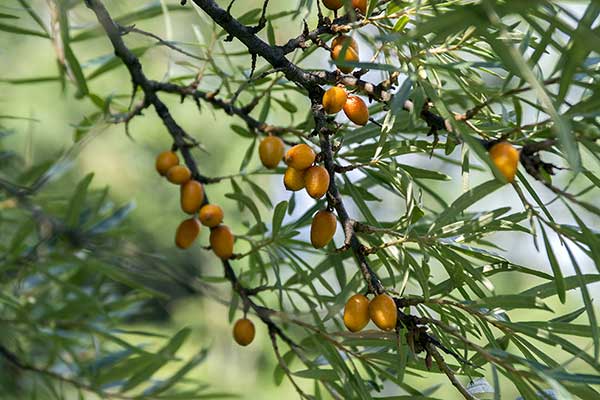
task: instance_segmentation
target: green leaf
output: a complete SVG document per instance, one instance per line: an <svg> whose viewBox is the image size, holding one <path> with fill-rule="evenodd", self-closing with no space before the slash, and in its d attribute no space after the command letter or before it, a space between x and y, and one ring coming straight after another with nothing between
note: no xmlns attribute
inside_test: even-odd
<svg viewBox="0 0 600 400"><path fill-rule="evenodd" d="M492 309L501 309L505 310L520 309L540 309L548 311L552 311L546 304L542 302L540 297L525 295L523 293L516 295L500 295L482 298L470 304L481 306Z"/></svg>
<svg viewBox="0 0 600 400"><path fill-rule="evenodd" d="M49 39L49 35L47 33L43 32L36 31L28 29L1 23L0 24L0 31L19 34L24 35L28 35L40 37Z"/></svg>
<svg viewBox="0 0 600 400"><path fill-rule="evenodd" d="M131 212L134 210L136 206L135 202L130 202L125 205L121 207L116 210L108 217L100 221L88 230L90 234L99 234L104 233L116 227L122 223L129 214Z"/></svg>
<svg viewBox="0 0 600 400"><path fill-rule="evenodd" d="M540 226L548 259L552 268L554 275L556 287L556 292L562 304L564 304L566 300L566 292L565 283L560 265L559 265L550 243L547 236L545 229L541 226Z"/></svg>
<svg viewBox="0 0 600 400"><path fill-rule="evenodd" d="M439 215L429 230L430 232L434 232L438 230L446 224L456 218L458 214L465 211L470 206L503 186L504 184L494 179L481 184L476 187L469 190L456 199L448 208Z"/></svg>
<svg viewBox="0 0 600 400"><path fill-rule="evenodd" d="M253 139L257 136L255 134L249 131L243 127L235 124L231 124L230 127L234 132L242 137L247 138Z"/></svg>
<svg viewBox="0 0 600 400"><path fill-rule="evenodd" d="M557 294L557 288L555 282L548 282L526 290L520 293L521 295L530 296L535 296L544 299ZM588 284L600 281L600 275L592 274L584 274L586 275L576 276L571 276L564 278L564 282L565 290L568 291L574 289L578 289L581 282Z"/></svg>
<svg viewBox="0 0 600 400"><path fill-rule="evenodd" d="M150 388L144 391L144 395L150 397L161 393L167 390L182 380L190 371L203 362L206 358L208 354L208 350L202 350L197 354L190 360L172 375L169 378L154 385Z"/></svg>
<svg viewBox="0 0 600 400"><path fill-rule="evenodd" d="M78 184L73 195L72 195L66 217L66 222L68 227L75 228L79 223L79 219L85 203L88 188L93 178L94 174L90 173L83 178Z"/></svg>
<svg viewBox="0 0 600 400"><path fill-rule="evenodd" d="M0 13L0 19L19 19L19 17L14 15L2 13Z"/></svg>
<svg viewBox="0 0 600 400"><path fill-rule="evenodd" d="M598 327L597 320L593 303L587 287L587 283L585 280L585 276L583 275L574 255L569 246L564 244L572 264L575 270L579 285L589 321L592 331L592 336L594 340L594 358L597 363L600 356L600 333Z"/></svg>
<svg viewBox="0 0 600 400"><path fill-rule="evenodd" d="M308 369L300 371L295 372L292 374L301 378L311 379L315 379L327 381L334 381L339 379L338 375L335 370L331 369L319 369L316 368L312 369Z"/></svg>
<svg viewBox="0 0 600 400"><path fill-rule="evenodd" d="M111 55L111 56L103 58L103 61L99 67L87 76L87 80L92 80L118 67L123 66L123 63L121 59L115 55ZM151 46L146 46L130 49L133 54L138 58L142 56Z"/></svg>
<svg viewBox="0 0 600 400"><path fill-rule="evenodd" d="M272 237L276 237L280 229L287 210L288 205L288 201L280 201L275 208L273 213L272 224Z"/></svg>
<svg viewBox="0 0 600 400"><path fill-rule="evenodd" d="M57 5L59 9L59 19L60 31L62 42L62 46L65 58L65 62L71 73L78 90L76 94L76 98L81 98L87 95L89 92L86 80L78 60L71 48L70 43L70 34L68 14L67 3L58 0Z"/></svg>
<svg viewBox="0 0 600 400"><path fill-rule="evenodd" d="M246 152L239 169L240 172L245 171L247 166L251 160L254 154L254 150L256 146L257 140L255 137L254 139L250 145L247 149Z"/></svg>
<svg viewBox="0 0 600 400"><path fill-rule="evenodd" d="M440 180L444 181L446 180L450 180L449 176L440 172L429 169L423 169L416 167L408 165L402 164L398 164L398 168L400 168L405 171L415 179L421 179Z"/></svg>
<svg viewBox="0 0 600 400"><path fill-rule="evenodd" d="M114 18L114 21L123 26L139 23L141 21L162 15L163 11L161 6L160 1L152 1L152 2L132 11L128 13ZM71 39L72 42L76 42L98 37L105 35L103 28L100 26L89 28L89 29L82 30ZM166 8L170 11L176 11L185 12L189 10L185 7L182 7L178 4L169 4Z"/></svg>
<svg viewBox="0 0 600 400"><path fill-rule="evenodd" d="M48 32L45 23L42 19L35 11L33 7L29 4L28 4L27 0L18 0L22 8L26 10L27 12L43 31L47 34L48 34Z"/></svg>
<svg viewBox="0 0 600 400"><path fill-rule="evenodd" d="M225 195L225 196L236 201L249 209L255 218L257 223L261 222L260 213L253 200L249 197L241 193L229 193Z"/></svg>

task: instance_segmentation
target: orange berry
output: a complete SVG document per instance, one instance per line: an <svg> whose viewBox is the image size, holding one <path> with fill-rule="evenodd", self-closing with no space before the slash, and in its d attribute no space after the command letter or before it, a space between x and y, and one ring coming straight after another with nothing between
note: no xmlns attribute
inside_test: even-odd
<svg viewBox="0 0 600 400"><path fill-rule="evenodd" d="M229 228L225 225L220 225L211 229L210 238L209 238L211 247L214 253L220 258L224 260L230 258L233 254L234 241L234 237Z"/></svg>
<svg viewBox="0 0 600 400"><path fill-rule="evenodd" d="M338 60L344 51L344 61L355 62L359 60L359 49L358 44L352 37L345 35L340 35L332 40L331 46L331 57L334 62ZM347 66L342 67L338 66L338 69L344 73L351 73L355 67Z"/></svg>
<svg viewBox="0 0 600 400"><path fill-rule="evenodd" d="M357 332L362 330L368 323L370 318L369 315L369 299L365 296L361 294L356 294L349 298L345 306L343 318L346 328L352 332Z"/></svg>
<svg viewBox="0 0 600 400"><path fill-rule="evenodd" d="M322 100L322 104L324 109L326 113L331 114L337 113L342 110L345 103L346 103L347 95L346 91L342 88L335 86L326 91L323 96Z"/></svg>
<svg viewBox="0 0 600 400"><path fill-rule="evenodd" d="M343 5L343 0L323 0L323 5L327 8L331 10L336 10L340 9Z"/></svg>
<svg viewBox="0 0 600 400"><path fill-rule="evenodd" d="M359 53L358 43L351 37L347 35L337 35L332 41L330 46L332 50L333 49L339 46L342 46L347 45L348 47L353 49L357 53Z"/></svg>
<svg viewBox="0 0 600 400"><path fill-rule="evenodd" d="M361 126L366 125L369 119L369 112L366 104L361 98L357 96L352 95L347 97L348 98L343 108L346 115L350 120L356 124Z"/></svg>
<svg viewBox="0 0 600 400"><path fill-rule="evenodd" d="M200 224L197 219L193 218L185 220L181 222L177 229L175 238L175 242L176 246L182 249L186 249L191 246L197 237L200 231Z"/></svg>
<svg viewBox="0 0 600 400"><path fill-rule="evenodd" d="M332 51L332 58L334 62L338 61L343 53L343 61L348 62L359 62L359 56L358 52L351 47L346 48L344 53L344 46L335 46ZM339 66L338 64L338 69L342 72L348 74L352 72L356 68L353 66Z"/></svg>
<svg viewBox="0 0 600 400"><path fill-rule="evenodd" d="M224 214L222 209L220 206L213 204L207 204L200 209L199 218L201 223L206 226L211 228L215 227L220 224L223 220Z"/></svg>
<svg viewBox="0 0 600 400"><path fill-rule="evenodd" d="M370 303L368 308L370 318L380 329L388 331L393 329L396 327L397 317L397 308L393 298L386 294L379 294Z"/></svg>
<svg viewBox="0 0 600 400"><path fill-rule="evenodd" d="M238 319L234 325L233 331L233 335L234 339L238 344L242 346L246 346L250 344L253 340L255 336L255 328L253 323L249 319L243 318L242 319Z"/></svg>
<svg viewBox="0 0 600 400"><path fill-rule="evenodd" d="M269 169L275 169L283 157L285 149L284 148L284 143L279 137L273 136L268 136L262 140L259 146L259 156L263 165Z"/></svg>
<svg viewBox="0 0 600 400"><path fill-rule="evenodd" d="M317 248L321 248L327 245L332 239L336 231L337 223L335 216L333 213L326 210L320 210L314 215L311 225L310 236L313 247Z"/></svg>
<svg viewBox="0 0 600 400"><path fill-rule="evenodd" d="M352 0L352 7L353 9L357 9L364 15L366 15L367 9L367 0Z"/></svg>
<svg viewBox="0 0 600 400"><path fill-rule="evenodd" d="M298 170L303 170L308 168L314 163L316 156L315 152L312 148L305 144L299 144L294 146L288 150L285 156L285 161L288 166L294 168Z"/></svg>
<svg viewBox="0 0 600 400"><path fill-rule="evenodd" d="M202 185L199 181L191 180L184 184L180 188L180 201L181 207L184 212L189 214L193 214L197 212L200 208L204 200L204 190Z"/></svg>
<svg viewBox="0 0 600 400"><path fill-rule="evenodd" d="M304 179L304 183L308 194L313 198L318 199L322 197L327 191L329 187L330 180L330 176L328 172L324 167L320 166L314 166L307 169Z"/></svg>
<svg viewBox="0 0 600 400"><path fill-rule="evenodd" d="M304 188L305 185L304 180L306 170L298 170L292 167L288 167L285 172L284 177L284 185L287 190L294 191L298 191Z"/></svg>
<svg viewBox="0 0 600 400"><path fill-rule="evenodd" d="M164 176L170 168L179 164L179 159L176 153L169 151L164 151L157 156L155 164L156 169L158 173L162 176Z"/></svg>
<svg viewBox="0 0 600 400"><path fill-rule="evenodd" d="M499 170L508 182L513 182L518 168L519 158L519 151L509 143L505 141L494 144L489 150L490 158L494 164Z"/></svg>
<svg viewBox="0 0 600 400"><path fill-rule="evenodd" d="M191 179L191 172L186 165L175 165L168 170L166 175L168 180L172 183L180 185L184 184Z"/></svg>

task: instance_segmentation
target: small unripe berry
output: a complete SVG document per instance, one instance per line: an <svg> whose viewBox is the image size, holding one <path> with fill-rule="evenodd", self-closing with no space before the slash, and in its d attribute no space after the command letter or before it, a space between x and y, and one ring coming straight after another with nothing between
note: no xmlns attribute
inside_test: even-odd
<svg viewBox="0 0 600 400"><path fill-rule="evenodd" d="M312 220L310 233L311 243L315 248L321 248L327 245L332 239L336 231L337 223L335 216L333 213L326 210L320 210L315 215Z"/></svg>
<svg viewBox="0 0 600 400"><path fill-rule="evenodd" d="M240 346L246 346L250 344L253 340L255 336L255 329L254 324L248 318L244 318L237 320L235 324L234 323L233 334L234 339Z"/></svg>
<svg viewBox="0 0 600 400"><path fill-rule="evenodd" d="M306 170L298 170L292 167L288 167L285 172L283 180L284 180L284 185L287 190L294 191L299 191L305 187L304 179Z"/></svg>
<svg viewBox="0 0 600 400"><path fill-rule="evenodd" d="M175 242L176 246L182 249L186 249L190 247L193 243L197 237L200 231L200 224L198 220L194 218L190 218L185 220L181 222L177 229L175 238Z"/></svg>
<svg viewBox="0 0 600 400"><path fill-rule="evenodd" d="M211 228L215 227L220 224L223 220L224 214L222 209L220 206L213 204L207 204L200 209L199 218L201 223L206 226Z"/></svg>
<svg viewBox="0 0 600 400"><path fill-rule="evenodd" d="M489 150L490 158L494 164L499 170L508 182L513 182L518 168L519 158L519 151L509 143L505 141L494 144Z"/></svg>
<svg viewBox="0 0 600 400"><path fill-rule="evenodd" d="M179 164L179 159L176 153L170 151L166 151L159 154L156 159L155 166L157 171L160 175L164 176L170 168Z"/></svg>
<svg viewBox="0 0 600 400"><path fill-rule="evenodd" d="M168 170L166 175L168 180L172 183L180 185L184 184L191 179L191 171L184 165L177 165L172 167Z"/></svg>
<svg viewBox="0 0 600 400"><path fill-rule="evenodd" d="M379 294L369 304L369 314L370 318L380 329L388 331L393 329L396 327L397 319L397 308L393 298L386 294Z"/></svg>
<svg viewBox="0 0 600 400"><path fill-rule="evenodd" d="M365 296L361 294L355 294L348 300L345 306L343 318L344 324L349 331L354 332L361 331L368 323L370 318L369 313L369 299Z"/></svg>
<svg viewBox="0 0 600 400"><path fill-rule="evenodd" d="M343 109L345 102L346 104L347 95L346 91L342 88L335 86L326 91L323 96L322 100L322 104L324 109L326 113L331 114L337 113Z"/></svg>
<svg viewBox="0 0 600 400"><path fill-rule="evenodd" d="M180 191L180 201L181 207L184 212L189 214L193 214L197 212L200 208L204 200L204 190L202 185L199 181L191 180L181 186Z"/></svg>
<svg viewBox="0 0 600 400"><path fill-rule="evenodd" d="M324 167L320 166L314 166L307 169L304 179L305 186L308 194L313 198L318 199L322 197L327 191L329 187L330 180L330 176L328 172Z"/></svg>
<svg viewBox="0 0 600 400"><path fill-rule="evenodd" d="M231 258L233 254L234 241L234 237L229 228L225 225L220 225L211 229L210 238L209 238L211 247L214 253L220 258L224 260Z"/></svg>
<svg viewBox="0 0 600 400"><path fill-rule="evenodd" d="M279 163L282 159L285 151L284 147L284 143L279 137L273 136L268 136L262 140L259 146L259 156L263 165L268 169L272 169L276 168Z"/></svg>
<svg viewBox="0 0 600 400"><path fill-rule="evenodd" d="M348 96L347 100L343 108L346 115L350 120L356 124L361 126L366 125L369 119L369 113L368 108L364 101L358 96L350 95L352 96Z"/></svg>
<svg viewBox="0 0 600 400"><path fill-rule="evenodd" d="M287 165L298 170L303 170L308 168L314 163L316 156L315 152L312 148L305 144L299 144L294 146L288 150L285 156L285 161Z"/></svg>

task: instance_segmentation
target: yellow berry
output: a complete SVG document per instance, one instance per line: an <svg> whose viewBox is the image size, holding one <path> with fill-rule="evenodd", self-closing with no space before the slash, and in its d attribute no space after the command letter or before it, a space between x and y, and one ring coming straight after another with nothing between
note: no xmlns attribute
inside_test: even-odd
<svg viewBox="0 0 600 400"><path fill-rule="evenodd" d="M345 102L346 104L347 95L346 91L342 88L338 87L332 87L325 92L322 99L322 104L324 109L326 113L331 114L337 113L343 109Z"/></svg>
<svg viewBox="0 0 600 400"><path fill-rule="evenodd" d="M315 161L316 155L313 149L309 146L305 144L299 144L294 146L288 150L285 156L285 161L288 166L294 168L298 170L302 170L306 169L312 165Z"/></svg>
<svg viewBox="0 0 600 400"><path fill-rule="evenodd" d="M369 303L369 314L370 318L380 329L388 331L393 329L396 327L397 317L397 308L393 298L386 294L379 294Z"/></svg>
<svg viewBox="0 0 600 400"><path fill-rule="evenodd" d="M330 180L330 176L328 172L324 167L320 166L314 166L307 169L304 178L304 183L308 194L313 198L318 199L322 197L327 191L329 187Z"/></svg>
<svg viewBox="0 0 600 400"><path fill-rule="evenodd" d="M338 61L343 54L343 60L347 62L355 62L359 61L359 50L358 45L356 41L350 37L345 35L337 36L332 42L331 49L331 57L334 62ZM344 73L350 73L354 70L354 66L338 66L339 70Z"/></svg>
<svg viewBox="0 0 600 400"><path fill-rule="evenodd" d="M233 334L234 339L240 346L246 346L250 344L253 340L255 336L255 329L254 324L248 318L244 318L237 320L235 324L234 323Z"/></svg>
<svg viewBox="0 0 600 400"><path fill-rule="evenodd" d="M519 158L519 151L509 143L505 141L493 145L489 150L490 157L495 166L497 167L508 182L513 182L518 168Z"/></svg>
<svg viewBox="0 0 600 400"><path fill-rule="evenodd" d="M210 238L209 238L211 247L214 253L220 258L224 260L230 258L233 254L234 241L234 237L229 228L225 225L220 225L211 229Z"/></svg>
<svg viewBox="0 0 600 400"><path fill-rule="evenodd" d="M181 207L184 212L189 214L193 214L197 212L200 208L204 200L204 190L202 185L199 181L191 180L181 186L180 193L180 199Z"/></svg>
<svg viewBox="0 0 600 400"><path fill-rule="evenodd" d="M321 210L316 213L312 220L310 234L312 246L316 248L321 248L327 245L332 239L335 233L337 225L336 219L334 214L326 210Z"/></svg>
<svg viewBox="0 0 600 400"><path fill-rule="evenodd" d="M157 171L160 175L164 176L170 168L174 166L179 164L179 159L176 153L170 151L166 151L159 154L156 159L155 166Z"/></svg>
<svg viewBox="0 0 600 400"><path fill-rule="evenodd" d="M273 136L268 136L262 140L259 146L259 156L263 165L268 169L272 169L276 168L279 163L282 159L285 151L284 146L284 142L279 137Z"/></svg>
<svg viewBox="0 0 600 400"><path fill-rule="evenodd" d="M168 180L172 183L180 185L184 184L191 179L191 171L184 165L175 165L168 170L166 175Z"/></svg>
<svg viewBox="0 0 600 400"><path fill-rule="evenodd" d="M200 231L200 224L197 219L193 218L185 220L181 222L177 229L175 238L175 242L176 246L182 249L186 249L190 247L193 243L197 237Z"/></svg>
<svg viewBox="0 0 600 400"><path fill-rule="evenodd" d="M215 227L220 224L223 220L224 214L222 209L220 206L213 204L207 204L200 209L199 218L201 223L206 226L211 228Z"/></svg>
<svg viewBox="0 0 600 400"><path fill-rule="evenodd" d="M347 302L344 309L343 321L347 329L352 332L357 332L363 329L368 323L370 318L369 313L369 299L365 296L361 294L354 294Z"/></svg>
<svg viewBox="0 0 600 400"><path fill-rule="evenodd" d="M306 170L298 170L289 166L284 173L284 184L287 190L294 191L298 191L304 188L305 183L304 182L304 178Z"/></svg>

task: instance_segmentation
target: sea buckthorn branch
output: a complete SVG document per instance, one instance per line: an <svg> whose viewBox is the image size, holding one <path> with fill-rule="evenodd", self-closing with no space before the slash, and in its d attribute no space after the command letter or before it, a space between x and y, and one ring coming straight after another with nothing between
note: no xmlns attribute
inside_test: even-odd
<svg viewBox="0 0 600 400"><path fill-rule="evenodd" d="M368 264L366 256L361 252L362 246L358 240L354 231L354 224L345 224L349 217L335 183L335 165L330 140L331 133L327 127L327 120L319 103L323 90L313 75L306 72L287 60L283 54L265 43L222 9L211 0L193 0L231 35L239 39L248 47L252 47L252 51L264 58L276 68L280 68L289 80L306 89L313 103L316 128L320 140L322 159L330 173L331 182L328 197L343 225L352 227L348 240L370 290L375 293L384 293L383 286ZM166 106L161 102L156 93L161 90L181 94L180 87L174 85L153 83L144 76L140 62L124 45L118 29L99 0L86 0L86 4L96 13L115 49L115 53L122 59L130 72L134 87L141 87L147 100L154 108L165 124L177 147L181 149L187 165L194 172L195 176L199 176L198 169L185 143L186 133L174 120ZM246 308L251 308L269 329L282 339L297 354L302 355L300 348L272 321L273 310L260 306L253 301L238 280L229 262L223 261L225 278L230 282L234 291L239 294ZM402 323L409 327L412 338L416 337L421 345L415 351L423 349L421 338L429 338L434 342L431 336L423 334L427 328L410 325L410 321L415 321L415 317L400 312Z"/></svg>
<svg viewBox="0 0 600 400"><path fill-rule="evenodd" d="M275 354L279 364L290 381L294 388L301 398L309 400L311 399L298 385L292 375L292 373L280 352L278 343L277 342L277 335L275 331L269 326L269 335L272 345Z"/></svg>
<svg viewBox="0 0 600 400"><path fill-rule="evenodd" d="M159 36L151 32L146 31L138 28L134 25L130 26L124 26L117 24L121 33L121 35L125 35L131 32L135 33L152 38L159 44L167 47L179 53L191 58L195 59L199 61L208 61L207 57L201 57L185 50L175 45L171 42L163 39Z"/></svg>
<svg viewBox="0 0 600 400"><path fill-rule="evenodd" d="M322 107L317 104L313 104L313 113L315 120L315 132L318 132L320 140L321 155L325 168L328 170L330 177L328 192L328 199L333 207L336 211L341 224L344 228L346 248L351 248L355 257L362 274L368 286L370 292L377 294L385 292L385 290L379 278L369 265L366 257L363 251L363 246L358 239L354 230L354 224L349 215L346 209L335 181L335 172L336 166L333 158L333 154L329 136L332 132L326 127L327 121L326 116Z"/></svg>
<svg viewBox="0 0 600 400"><path fill-rule="evenodd" d="M182 98L190 97L197 101L201 100L210 104L214 107L222 110L229 115L241 118L252 131L257 131L269 134L280 135L284 133L291 133L297 135L303 135L300 131L291 127L284 127L276 126L261 122L250 116L248 112L239 107L234 106L231 102L219 98L215 92L206 92L186 86L178 85L173 83L165 82L150 81L152 85L157 92L162 92L180 95Z"/></svg>
<svg viewBox="0 0 600 400"><path fill-rule="evenodd" d="M106 9L101 0L85 0L87 6L94 12L105 31L115 50L115 54L119 57L129 70L134 87L141 87L148 102L153 105L173 139L175 144L180 150L188 167L195 176L200 176L196 163L190 152L189 148L185 147L184 137L187 135L172 117L169 110L156 94L157 89L153 82L146 78L139 60L124 44L117 26ZM274 311L256 304L245 291L245 287L240 283L228 260L223 260L224 276L231 284L233 289L241 298L246 308L251 308L263 323L303 359L300 347L277 326L270 317ZM206 196L204 202L209 203Z"/></svg>
<svg viewBox="0 0 600 400"><path fill-rule="evenodd" d="M458 380L455 373L447 364L444 360L442 356L436 348L430 342L426 346L426 350L433 358L437 364L440 370L444 372L452 384L462 395L465 399L470 400L478 400L478 398L469 393L469 392Z"/></svg>
<svg viewBox="0 0 600 400"><path fill-rule="evenodd" d="M532 90L534 89L530 86L521 87L509 90L502 93L497 96L494 96L483 102L477 104L473 107L468 110L463 114L458 114L455 119L458 121L465 121L474 118L483 108L487 107L491 104L502 99L502 98L522 93ZM560 77L556 77L554 78L548 79L541 82L544 86L555 84L560 82Z"/></svg>
<svg viewBox="0 0 600 400"><path fill-rule="evenodd" d="M259 38L246 27L221 8L212 0L192 0L195 4L205 11L212 19L230 34L237 38L247 47L270 63L275 68L280 68L286 77L306 90L313 103L313 112L316 124L315 130L319 135L322 155L326 167L330 174L329 196L333 201L333 205L337 212L342 226L349 217L335 183L335 168L329 135L326 125L326 117L322 109L319 105L323 92L314 76L300 68L288 60L281 49L272 47ZM385 290L379 279L370 267L365 256L360 251L362 245L353 233L349 240L360 269L370 289L375 293L381 293Z"/></svg>
<svg viewBox="0 0 600 400"><path fill-rule="evenodd" d="M265 59L275 67L282 68L286 77L306 89L313 104L313 114L315 121L315 133L319 135L321 150L321 158L330 174L330 184L328 190L328 199L330 203L336 210L341 223L350 235L346 237L346 241L353 250L361 271L372 293L383 293L385 289L375 274L371 269L362 250L363 246L359 242L353 229L353 223L347 222L350 220L335 182L335 166L331 144L329 138L331 132L327 127L327 119L322 108L319 103L322 95L322 88L314 86L314 80L308 75L296 66L292 64L280 53L263 47L268 46L258 38L249 36L244 27L231 17L226 15L212 0L192 0L229 33L237 37L248 47L256 45L256 53ZM364 87L370 90L375 87L371 84L365 83ZM412 321L416 317L406 316ZM424 332L422 327L417 331ZM291 65L289 70L285 65ZM429 335L423 336L432 339Z"/></svg>
<svg viewBox="0 0 600 400"><path fill-rule="evenodd" d="M234 105L241 94L246 90L248 86L253 84L255 82L275 73L281 72L281 69L274 68L265 71L241 83L240 85L229 101L230 104Z"/></svg>

